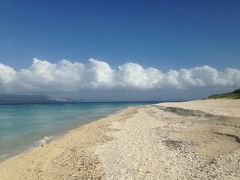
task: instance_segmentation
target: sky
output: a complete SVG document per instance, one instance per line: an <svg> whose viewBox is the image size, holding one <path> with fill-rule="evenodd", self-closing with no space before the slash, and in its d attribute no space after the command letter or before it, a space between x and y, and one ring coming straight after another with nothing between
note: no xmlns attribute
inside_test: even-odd
<svg viewBox="0 0 240 180"><path fill-rule="evenodd" d="M80 98L104 100L133 99L140 100L157 99L183 99L202 98L209 94L231 90L240 86L240 0L213 0L209 1L175 0L120 0L103 1L95 0L71 0L67 1L55 0L27 0L23 1L13 0L0 0L0 90L4 93L43 93L62 96L72 96Z"/></svg>

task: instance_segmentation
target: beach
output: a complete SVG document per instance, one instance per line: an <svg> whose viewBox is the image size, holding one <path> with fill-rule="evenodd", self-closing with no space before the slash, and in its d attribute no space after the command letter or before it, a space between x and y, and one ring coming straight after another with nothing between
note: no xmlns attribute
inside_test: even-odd
<svg viewBox="0 0 240 180"><path fill-rule="evenodd" d="M33 179L240 179L240 100L232 100L222 99L220 100L201 100L185 102L163 103L134 107L130 107L115 114L81 126L75 129L70 131L65 135L46 144L8 159L0 163L0 180Z"/></svg>

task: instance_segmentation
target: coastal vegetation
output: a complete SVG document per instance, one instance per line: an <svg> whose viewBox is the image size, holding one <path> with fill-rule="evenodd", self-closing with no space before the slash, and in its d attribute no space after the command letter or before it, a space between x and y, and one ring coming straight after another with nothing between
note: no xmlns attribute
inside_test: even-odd
<svg viewBox="0 0 240 180"><path fill-rule="evenodd" d="M209 96L208 99L220 99L224 98L229 99L240 99L240 89L237 89L229 93L216 94L212 95Z"/></svg>

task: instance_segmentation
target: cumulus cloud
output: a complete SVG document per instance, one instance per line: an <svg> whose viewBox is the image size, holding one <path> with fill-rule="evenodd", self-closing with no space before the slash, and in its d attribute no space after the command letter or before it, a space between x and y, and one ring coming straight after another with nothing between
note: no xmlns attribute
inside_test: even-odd
<svg viewBox="0 0 240 180"><path fill-rule="evenodd" d="M202 66L189 69L171 70L165 73L158 69L151 67L145 68L136 63L129 62L114 69L106 62L90 58L88 63L84 64L77 62L73 62L66 60L62 60L55 64L45 60L40 60L34 57L32 66L17 71L10 67L0 63L0 86L1 92L22 92L26 91L39 92L71 92L90 89L113 89L117 88L141 90L164 89L170 88L173 89L188 89L192 87L223 87L234 88L240 86L240 70L232 68L228 68L224 71L219 71L209 66Z"/></svg>
<svg viewBox="0 0 240 180"><path fill-rule="evenodd" d="M14 80L16 76L16 71L12 68L8 66L4 65L0 63L0 87L2 90L3 91L7 91L9 87L9 86Z"/></svg>

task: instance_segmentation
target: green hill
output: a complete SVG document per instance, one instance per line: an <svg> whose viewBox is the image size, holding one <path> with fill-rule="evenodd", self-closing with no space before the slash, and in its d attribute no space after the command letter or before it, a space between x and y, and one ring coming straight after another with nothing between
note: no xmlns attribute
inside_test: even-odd
<svg viewBox="0 0 240 180"><path fill-rule="evenodd" d="M238 90L234 90L233 92L227 93L217 94L209 96L208 99L220 99L224 98L229 99L240 99L240 89L236 89Z"/></svg>

